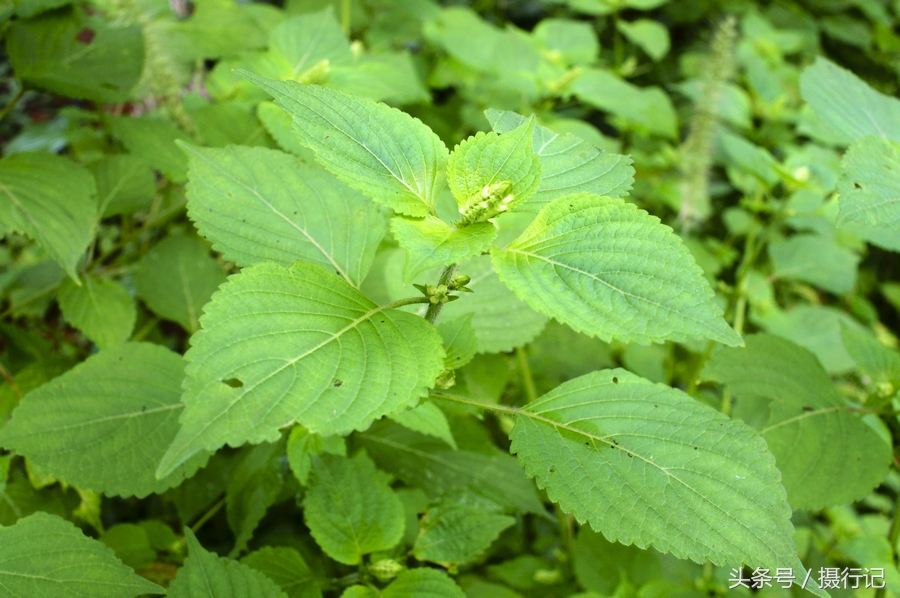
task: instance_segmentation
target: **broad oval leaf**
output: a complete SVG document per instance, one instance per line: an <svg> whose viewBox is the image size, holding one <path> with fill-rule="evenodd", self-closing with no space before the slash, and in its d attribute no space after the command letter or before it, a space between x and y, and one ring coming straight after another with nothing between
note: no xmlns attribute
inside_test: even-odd
<svg viewBox="0 0 900 598"><path fill-rule="evenodd" d="M0 432L0 445L26 457L46 473L77 487L113 495L142 497L175 486L205 463L208 454L199 454L159 481L154 477L153 470L177 433L184 365L180 356L158 345L142 343L128 343L101 351L73 369L28 393L14 412L12 418Z"/></svg>
<svg viewBox="0 0 900 598"><path fill-rule="evenodd" d="M560 134L540 125L536 125L533 138L533 151L540 156L541 168L540 184L536 192L519 207L520 211L538 211L549 202L558 197L580 192L586 192L609 197L624 197L634 184L634 170L631 158L623 155L606 153L570 133ZM513 112L490 109L484 113L497 133L504 134L521 125L525 118Z"/></svg>
<svg viewBox="0 0 900 598"><path fill-rule="evenodd" d="M424 271L434 267L456 263L471 258L489 250L498 233L496 226L488 222L479 222L460 228L448 224L434 216L427 216L423 219L412 219L398 216L391 220L391 230L397 241L406 252L406 261L403 274L405 280L409 280Z"/></svg>
<svg viewBox="0 0 900 598"><path fill-rule="evenodd" d="M514 198L505 208L512 209L534 194L540 184L541 172L540 158L531 147L535 125L534 116L526 119L516 128L502 135L481 132L461 142L450 155L448 162L448 181L449 187L460 206L465 206L470 199L477 196L488 186L504 182L509 184L508 193Z"/></svg>
<svg viewBox="0 0 900 598"><path fill-rule="evenodd" d="M900 166L900 143L874 137L867 137L851 145L842 161L843 175L838 184L840 212L839 223L848 221L883 230L888 234L892 234L900 243L900 175L897 170Z"/></svg>
<svg viewBox="0 0 900 598"><path fill-rule="evenodd" d="M738 400L754 402L745 412L752 413L768 407L768 419L759 431L767 443L782 474L789 501L794 509L819 509L860 500L883 480L891 464L891 447L857 414L852 412L817 358L808 350L786 339L765 334L748 336L746 349L724 349L713 354L702 374L702 378L724 383ZM861 334L850 328L849 334ZM841 484L833 483L837 476Z"/></svg>
<svg viewBox="0 0 900 598"><path fill-rule="evenodd" d="M445 183L444 169L448 153L446 146L426 125L405 113L369 99L314 85L305 85L292 81L276 81L243 71L243 76L272 95L277 104L294 116L294 129L304 144L314 150L318 161L339 178L366 195L404 215L421 217L433 211L438 194Z"/></svg>
<svg viewBox="0 0 900 598"><path fill-rule="evenodd" d="M800 91L803 98L824 121L840 134L847 144L867 136L873 135L900 142L900 100L877 92L854 74L822 57L818 57L813 65L803 71L800 80Z"/></svg>
<svg viewBox="0 0 900 598"><path fill-rule="evenodd" d="M405 523L403 506L399 498L384 480L368 457L361 453L352 458L320 456L313 458L313 478L304 501L304 517L313 537L326 554L337 561L350 565L359 564L365 555L373 552L392 549L402 539Z"/></svg>
<svg viewBox="0 0 900 598"><path fill-rule="evenodd" d="M273 581L287 594L288 598L321 598L322 594L315 575L300 553L296 549L284 546L266 546L242 558L240 562L264 574Z"/></svg>
<svg viewBox="0 0 900 598"><path fill-rule="evenodd" d="M183 399L186 406L181 431L158 469L158 476L167 473L199 450L278 440L279 430L295 421L322 435L343 434L366 427L375 419L413 404L429 387L443 368L444 352L440 335L432 325L412 314L375 305L345 281L316 264L297 262L290 270L273 263L256 264L231 277L212 298L201 321L203 328L192 339L192 346L185 356L188 362Z"/></svg>
<svg viewBox="0 0 900 598"><path fill-rule="evenodd" d="M67 321L82 332L100 348L105 348L125 342L131 335L137 315L134 298L125 288L116 282L108 279L85 276L80 287L68 279L60 286L57 298L60 308Z"/></svg>
<svg viewBox="0 0 900 598"><path fill-rule="evenodd" d="M59 263L72 279L76 279L75 267L92 238L96 217L95 183L89 171L66 158L51 154L35 153L21 153L0 160L0 230L20 232L37 241L55 261Z"/></svg>
<svg viewBox="0 0 900 598"><path fill-rule="evenodd" d="M270 149L233 146L224 149L204 148L182 144L190 159L187 192L189 214L201 234L212 242L215 249L241 267L270 260L289 268L297 259L314 262L336 272L354 286L358 286L368 271L386 228L384 218L373 203L320 168L302 162L295 157Z"/></svg>
<svg viewBox="0 0 900 598"><path fill-rule="evenodd" d="M164 589L137 575L114 555L113 550L100 542L87 537L71 523L57 516L39 512L19 520L11 527L0 527L0 560L3 564L0 574L0 597L81 598L87 596L99 598L130 598L147 594L156 595L165 593Z"/></svg>
<svg viewBox="0 0 900 598"><path fill-rule="evenodd" d="M650 382L617 368L595 372L567 382L524 408L511 434L511 448L525 468L560 506L610 539L642 548L651 547L702 563L708 559L717 565L762 567L793 566L796 572L802 570L792 538L791 514L775 463L763 440L749 427L667 386Z"/></svg>
<svg viewBox="0 0 900 598"><path fill-rule="evenodd" d="M729 345L741 345L741 339L722 318L722 312L713 300L713 293L688 249L677 235L655 217L626 202L589 194L577 194L559 198L548 204L520 237L506 247L491 249L494 266L501 279L524 301L537 310L587 334L606 340L645 343L707 338Z"/></svg>
<svg viewBox="0 0 900 598"><path fill-rule="evenodd" d="M421 522L421 528L413 549L414 556L419 560L435 562L448 567L476 560L497 538L503 530L515 524L516 520L511 517L497 513L485 512L482 508L456 503L444 503L428 508Z"/></svg>
<svg viewBox="0 0 900 598"><path fill-rule="evenodd" d="M167 597L175 598L287 598L286 594L270 578L253 568L237 561L219 556L204 549L190 529L185 527L185 538L188 549L188 556L168 590Z"/></svg>

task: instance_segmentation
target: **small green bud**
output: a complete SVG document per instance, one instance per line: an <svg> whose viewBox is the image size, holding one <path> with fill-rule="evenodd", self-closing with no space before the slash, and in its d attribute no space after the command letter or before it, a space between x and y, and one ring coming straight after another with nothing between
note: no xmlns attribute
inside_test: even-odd
<svg viewBox="0 0 900 598"><path fill-rule="evenodd" d="M457 291L462 290L471 280L470 276L464 275L456 275L450 282L448 286L450 290Z"/></svg>
<svg viewBox="0 0 900 598"><path fill-rule="evenodd" d="M393 559L383 559L369 565L368 570L378 581L385 583L393 580L401 572L405 569L404 565Z"/></svg>
<svg viewBox="0 0 900 598"><path fill-rule="evenodd" d="M427 285L425 295L433 305L447 303L449 300L449 290L447 285Z"/></svg>

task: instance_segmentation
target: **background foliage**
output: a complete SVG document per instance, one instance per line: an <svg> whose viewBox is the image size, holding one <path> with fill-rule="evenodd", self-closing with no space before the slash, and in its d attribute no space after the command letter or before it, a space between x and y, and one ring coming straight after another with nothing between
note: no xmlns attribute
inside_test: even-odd
<svg viewBox="0 0 900 598"><path fill-rule="evenodd" d="M883 568L886 589L828 590L834 595L900 595L897 467L900 301L899 145L900 2L888 0L516 0L437 3L431 0L285 0L284 4L153 0L5 0L0 6L4 44L0 183L0 596L138 596L440 597L699 596L751 593L728 582L735 568L793 567L795 575L827 568ZM676 282L667 299L679 308L660 316L640 302L614 305L576 291L599 261ZM414 311L378 307L418 294L412 283L435 284L444 265L459 262L473 292L447 304L434 329ZM510 181L511 215L453 230L441 219L491 182L485 173ZM312 336L319 328L346 335L346 355L327 346L304 357L305 376L289 383L246 355L291 360L294 327ZM327 141L334 130L315 116L343 102L359 112L349 125L381 127L366 143L398 158L385 177L371 151ZM665 290L644 288L625 276L622 288L661 301ZM384 368L372 378L353 357L363 352ZM252 397L226 416L212 410L240 395ZM283 427L285 409L304 412L303 426ZM567 274L554 279L546 260L567 261ZM652 483L662 470L678 471L670 487ZM732 468L743 474L720 486L714 474ZM614 230L601 243L587 233L594 225ZM564 214L560 195L589 219ZM801 594L774 584L760 595ZM340 399L358 408L337 418ZM286 407L279 385L296 389ZM636 238L626 259L615 251Z"/></svg>

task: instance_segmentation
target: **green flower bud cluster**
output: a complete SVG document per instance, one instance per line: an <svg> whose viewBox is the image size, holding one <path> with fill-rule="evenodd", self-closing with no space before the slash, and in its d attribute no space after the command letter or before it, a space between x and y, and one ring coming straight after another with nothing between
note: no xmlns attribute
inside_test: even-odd
<svg viewBox="0 0 900 598"><path fill-rule="evenodd" d="M511 193L512 185L508 180L487 185L479 192L470 198L466 202L459 210L462 218L457 226L461 227L480 222L484 222L508 210L510 205L514 202L515 196Z"/></svg>

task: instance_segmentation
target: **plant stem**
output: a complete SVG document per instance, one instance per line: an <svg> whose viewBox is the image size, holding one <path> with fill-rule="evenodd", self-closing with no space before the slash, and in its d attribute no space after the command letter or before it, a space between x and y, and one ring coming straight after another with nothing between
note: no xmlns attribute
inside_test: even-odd
<svg viewBox="0 0 900 598"><path fill-rule="evenodd" d="M522 380L525 392L528 402L534 402L537 398L537 394L533 378L527 359L525 352L520 346L515 350L518 361L519 368L522 375Z"/></svg>
<svg viewBox="0 0 900 598"><path fill-rule="evenodd" d="M381 306L380 310L384 310L397 308L413 304L418 304L431 303L427 297L411 297L398 300Z"/></svg>
<svg viewBox="0 0 900 598"><path fill-rule="evenodd" d="M25 92L24 86L21 86L18 92L14 97L0 112L0 121L6 118L19 102L23 96Z"/></svg>
<svg viewBox="0 0 900 598"><path fill-rule="evenodd" d="M23 395L18 387L15 382L12 376L1 363L0 365L0 375L4 378L18 398L21 399Z"/></svg>
<svg viewBox="0 0 900 598"><path fill-rule="evenodd" d="M195 533L225 505L228 497L224 496L212 506L195 524L191 526L191 531Z"/></svg>
<svg viewBox="0 0 900 598"><path fill-rule="evenodd" d="M437 286L444 285L448 285L454 275L457 268L457 264L452 264L445 267L440 276ZM425 318L429 323L434 324L443 306L444 305L441 303L429 305Z"/></svg>
<svg viewBox="0 0 900 598"><path fill-rule="evenodd" d="M344 33L349 39L351 32L351 0L342 0L341 7L341 25Z"/></svg>

